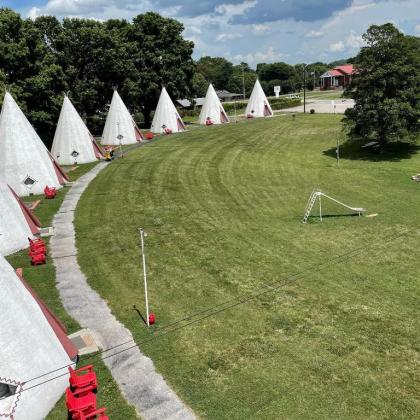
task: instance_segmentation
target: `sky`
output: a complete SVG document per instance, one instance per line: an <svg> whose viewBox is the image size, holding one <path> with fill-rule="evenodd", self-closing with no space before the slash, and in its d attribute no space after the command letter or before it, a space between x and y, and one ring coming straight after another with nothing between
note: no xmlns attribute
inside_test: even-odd
<svg viewBox="0 0 420 420"><path fill-rule="evenodd" d="M0 0L0 6L7 6L19 12L25 17L33 18L43 14L54 15L58 17L80 17L96 19L119 18L131 19L135 15L149 11L154 11L179 20L185 25L184 36L195 43L194 58L198 59L202 56L222 56L235 63L246 62L254 68L257 63L283 61L293 64L320 61L326 62L354 56L363 44L362 35L371 24L380 24L391 22L406 34L416 35L420 36L420 0Z"/></svg>

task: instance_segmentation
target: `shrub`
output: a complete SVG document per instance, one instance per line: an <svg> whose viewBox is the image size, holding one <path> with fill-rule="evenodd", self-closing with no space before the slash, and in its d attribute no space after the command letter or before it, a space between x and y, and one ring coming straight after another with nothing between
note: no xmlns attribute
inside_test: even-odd
<svg viewBox="0 0 420 420"><path fill-rule="evenodd" d="M315 109L310 109L310 114L314 114L315 113Z"/></svg>

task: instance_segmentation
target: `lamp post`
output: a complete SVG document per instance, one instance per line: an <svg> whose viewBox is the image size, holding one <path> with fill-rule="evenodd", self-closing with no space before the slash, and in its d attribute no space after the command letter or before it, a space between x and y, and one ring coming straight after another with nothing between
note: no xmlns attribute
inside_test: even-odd
<svg viewBox="0 0 420 420"><path fill-rule="evenodd" d="M120 156L121 158L125 157L123 155L122 143L122 139L125 137L120 133L120 124L121 123L117 122L117 128L118 132L117 139L119 140Z"/></svg>
<svg viewBox="0 0 420 420"><path fill-rule="evenodd" d="M245 92L245 86L244 71L244 66L242 63L241 67L242 71L242 77L243 93L243 99L245 100L246 97Z"/></svg>
<svg viewBox="0 0 420 420"><path fill-rule="evenodd" d="M306 68L308 65L309 64L304 64L302 65L303 69L303 81L304 99L304 113L306 113Z"/></svg>
<svg viewBox="0 0 420 420"><path fill-rule="evenodd" d="M143 277L144 281L145 302L146 310L146 319L147 325L149 328L150 324L150 318L149 307L148 296L147 275L146 265L145 248L144 239L146 235L142 228L139 228L140 241L142 256Z"/></svg>

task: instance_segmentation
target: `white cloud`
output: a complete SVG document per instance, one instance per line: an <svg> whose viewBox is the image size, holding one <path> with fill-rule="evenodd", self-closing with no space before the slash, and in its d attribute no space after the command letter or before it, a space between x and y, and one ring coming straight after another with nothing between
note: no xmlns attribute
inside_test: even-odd
<svg viewBox="0 0 420 420"><path fill-rule="evenodd" d="M236 39L244 37L243 36L243 35L239 33L222 33L217 36L216 40L220 41L224 41Z"/></svg>
<svg viewBox="0 0 420 420"><path fill-rule="evenodd" d="M360 1L354 0L348 8L333 14L333 18L326 23L323 27L323 29L327 29L342 24L345 19L349 16L356 14L366 9L372 8L378 5L374 2L370 2Z"/></svg>
<svg viewBox="0 0 420 420"><path fill-rule="evenodd" d="M344 43L342 41L338 41L338 42L330 44L329 47L329 51L334 52L340 52L344 51L345 47Z"/></svg>
<svg viewBox="0 0 420 420"><path fill-rule="evenodd" d="M360 49L363 45L364 47L365 43L361 35L356 35L354 31L351 31L350 35L346 38L346 46L347 46L352 49Z"/></svg>
<svg viewBox="0 0 420 420"><path fill-rule="evenodd" d="M263 35L270 31L270 26L266 24L253 24L252 26L252 30L254 34L258 36Z"/></svg>
<svg viewBox="0 0 420 420"><path fill-rule="evenodd" d="M306 34L306 37L309 38L319 38L324 36L324 32L322 31L311 30L311 31Z"/></svg>
<svg viewBox="0 0 420 420"><path fill-rule="evenodd" d="M187 31L195 34L201 34L202 32L203 31L199 28L194 26L189 26L191 27L186 28Z"/></svg>
<svg viewBox="0 0 420 420"><path fill-rule="evenodd" d="M414 29L416 30L414 31L418 34L420 34L420 24L417 24Z"/></svg>
<svg viewBox="0 0 420 420"><path fill-rule="evenodd" d="M41 9L37 7L33 7L29 10L28 14L28 18L34 20L41 15Z"/></svg>
<svg viewBox="0 0 420 420"><path fill-rule="evenodd" d="M215 12L218 14L224 15L225 16L229 16L229 21L231 17L241 15L245 13L248 10L256 6L258 2L257 0L247 0L242 3L238 4L226 4L220 5L215 8Z"/></svg>
<svg viewBox="0 0 420 420"><path fill-rule="evenodd" d="M277 61L285 59L288 55L277 51L271 46L265 51L259 51L251 53L245 54L237 54L232 58L237 62L246 62L252 65L263 62L270 62Z"/></svg>

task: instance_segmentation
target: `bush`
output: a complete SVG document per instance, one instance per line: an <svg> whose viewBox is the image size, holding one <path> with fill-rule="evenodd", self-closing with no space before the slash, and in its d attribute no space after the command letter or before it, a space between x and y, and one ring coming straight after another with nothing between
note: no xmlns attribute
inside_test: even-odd
<svg viewBox="0 0 420 420"><path fill-rule="evenodd" d="M272 109L277 110L299 106L301 104L301 100L299 99L276 98L275 98L274 98L269 101Z"/></svg>
<svg viewBox="0 0 420 420"><path fill-rule="evenodd" d="M310 109L310 114L314 114L315 113L315 109Z"/></svg>

